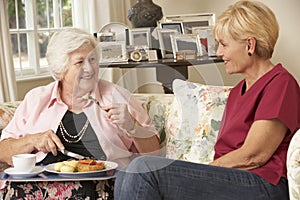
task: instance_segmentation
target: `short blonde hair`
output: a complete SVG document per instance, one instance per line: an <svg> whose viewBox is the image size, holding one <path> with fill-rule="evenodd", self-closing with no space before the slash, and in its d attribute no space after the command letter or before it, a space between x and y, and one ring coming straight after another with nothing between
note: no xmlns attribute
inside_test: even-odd
<svg viewBox="0 0 300 200"><path fill-rule="evenodd" d="M97 44L98 44L95 38L90 34L80 29L76 28L66 28L54 33L51 38L48 44L47 49L46 57L49 65L49 68L55 80L61 80L62 75L66 70L67 65L69 61L69 54L80 48L85 45L89 44L96 48Z"/></svg>
<svg viewBox="0 0 300 200"><path fill-rule="evenodd" d="M257 1L243 0L237 2L231 6L218 17L216 24L214 28L214 35L217 41L221 40L224 35L230 35L234 39L240 41L244 41L249 37L253 37L257 40L256 44L255 53L259 56L263 58L267 59L271 58L279 35L279 26L276 18L272 10L262 3Z"/></svg>

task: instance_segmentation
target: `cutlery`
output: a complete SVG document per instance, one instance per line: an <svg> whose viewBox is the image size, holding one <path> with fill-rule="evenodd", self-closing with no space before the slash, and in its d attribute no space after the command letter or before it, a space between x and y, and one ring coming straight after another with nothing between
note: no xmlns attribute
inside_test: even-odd
<svg viewBox="0 0 300 200"><path fill-rule="evenodd" d="M81 98L84 98L82 99L90 100L99 106L100 108L101 109L106 112L108 111L104 109L100 104L98 100L89 94L87 94Z"/></svg>
<svg viewBox="0 0 300 200"><path fill-rule="evenodd" d="M59 149L58 151L62 152L61 153L70 157L75 158L79 160L85 159L86 157L76 153L66 150Z"/></svg>

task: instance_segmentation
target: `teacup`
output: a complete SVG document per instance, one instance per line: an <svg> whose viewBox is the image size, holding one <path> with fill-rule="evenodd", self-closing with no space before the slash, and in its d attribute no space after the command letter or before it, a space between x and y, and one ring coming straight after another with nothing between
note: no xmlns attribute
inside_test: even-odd
<svg viewBox="0 0 300 200"><path fill-rule="evenodd" d="M36 162L36 155L34 154L17 154L12 157L12 158L14 169L19 172L30 173L34 169Z"/></svg>

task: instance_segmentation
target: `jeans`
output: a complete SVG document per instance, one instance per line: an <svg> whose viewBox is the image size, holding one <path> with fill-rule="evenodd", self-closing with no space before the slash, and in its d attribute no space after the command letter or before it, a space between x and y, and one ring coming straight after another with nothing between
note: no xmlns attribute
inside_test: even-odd
<svg viewBox="0 0 300 200"><path fill-rule="evenodd" d="M269 199L276 200L289 200L288 189L288 184L286 179L282 177L279 183L275 186L269 183L255 174L248 171L230 168L219 167L182 161L166 159L162 157L148 156L142 156L133 160L129 166L124 170L118 172L115 187L114 195L116 200L157 200L161 199L168 200L230 200L265 200Z"/></svg>

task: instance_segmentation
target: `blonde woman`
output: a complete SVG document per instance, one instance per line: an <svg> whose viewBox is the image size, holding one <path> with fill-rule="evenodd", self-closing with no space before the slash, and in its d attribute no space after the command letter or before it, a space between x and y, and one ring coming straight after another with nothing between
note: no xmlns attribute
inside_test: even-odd
<svg viewBox="0 0 300 200"><path fill-rule="evenodd" d="M273 12L261 2L249 1L238 1L219 16L213 33L219 44L218 46L217 55L223 58L227 74L241 73L245 78L233 88L228 98L215 148L214 161L207 165L172 160L148 156L138 158L129 165L126 171L118 173L115 192L116 199L149 200L155 199L174 200L180 199L191 200L197 199L220 200L228 199L259 200L289 200L286 164L287 150L291 139L300 125L300 91L298 83L288 71L280 64L272 64L271 59L279 33L278 23Z"/></svg>

